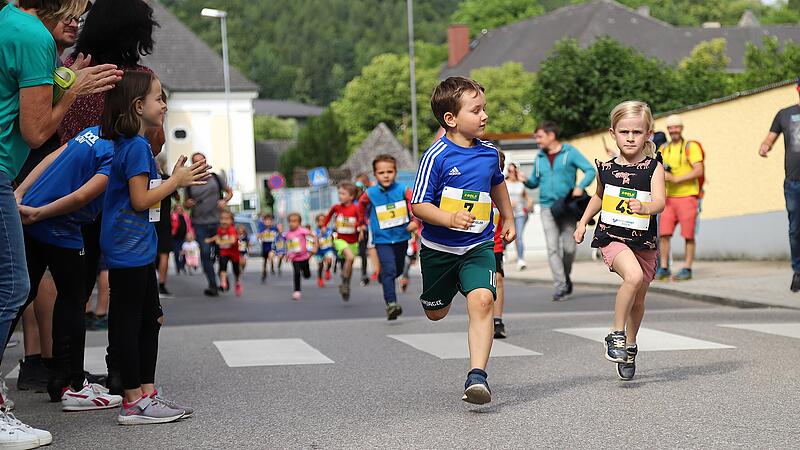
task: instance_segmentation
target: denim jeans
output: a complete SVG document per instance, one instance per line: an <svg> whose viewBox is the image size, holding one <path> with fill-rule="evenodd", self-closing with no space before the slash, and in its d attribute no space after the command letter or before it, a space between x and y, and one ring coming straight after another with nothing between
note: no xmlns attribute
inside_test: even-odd
<svg viewBox="0 0 800 450"><path fill-rule="evenodd" d="M563 222L555 220L551 212L550 208L542 208L541 213L542 222L545 236L549 264L554 281L554 286L557 291L562 291L567 289L567 282L570 278L571 271L576 251L576 244L573 236L576 229L576 222L569 220Z"/></svg>
<svg viewBox="0 0 800 450"><path fill-rule="evenodd" d="M789 238L792 270L796 273L800 273L800 181L786 179L784 182L784 192L789 223Z"/></svg>
<svg viewBox="0 0 800 450"><path fill-rule="evenodd" d="M181 255L182 247L184 243L184 240L180 240L177 238L173 237L173 253L176 270L176 274L180 273L180 272L185 270L185 257Z"/></svg>
<svg viewBox="0 0 800 450"><path fill-rule="evenodd" d="M401 275L405 262L406 252L408 245L404 240L403 242L392 244L376 244L376 249L380 263L380 278L383 288L384 299L387 304L397 301L395 285L395 279Z"/></svg>
<svg viewBox="0 0 800 450"><path fill-rule="evenodd" d="M517 254L519 260L524 260L524 247L523 234L525 225L528 219L527 213L523 215L517 216L514 217L514 221L516 230L516 239L515 239Z"/></svg>
<svg viewBox="0 0 800 450"><path fill-rule="evenodd" d="M20 308L26 301L30 290L30 282L26 262L22 224L13 192L12 181L8 175L0 170L0 336L7 337L11 331L10 326ZM0 361L1 361L5 346L0 347Z"/></svg>
<svg viewBox="0 0 800 450"><path fill-rule="evenodd" d="M218 225L214 224L194 224L196 239L200 246L201 256L201 260L204 272L207 279L209 288L216 289L217 287L217 279L214 267L214 263L211 258L210 244L206 243L205 240L210 237L216 235L217 231Z"/></svg>

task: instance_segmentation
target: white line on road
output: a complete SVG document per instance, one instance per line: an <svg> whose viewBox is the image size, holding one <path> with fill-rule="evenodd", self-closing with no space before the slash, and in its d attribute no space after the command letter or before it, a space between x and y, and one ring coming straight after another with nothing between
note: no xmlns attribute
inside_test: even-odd
<svg viewBox="0 0 800 450"><path fill-rule="evenodd" d="M641 328L637 337L637 341L640 351L665 351L688 350L721 349L730 349L735 347L728 345L693 338L651 329ZM608 327L599 327L595 328L575 328L559 329L553 330L558 332L572 335L602 343L605 337L609 332Z"/></svg>
<svg viewBox="0 0 800 450"><path fill-rule="evenodd" d="M754 331L768 334L800 339L800 323L772 323L768 324L721 324L717 326L722 327Z"/></svg>
<svg viewBox="0 0 800 450"><path fill-rule="evenodd" d="M243 367L289 365L324 364L331 364L335 362L301 339L260 339L258 340L243 340L213 341L215 345L225 360L226 364L230 367Z"/></svg>
<svg viewBox="0 0 800 450"><path fill-rule="evenodd" d="M404 343L424 352L442 359L460 359L469 358L469 353L467 337L467 333L430 333L426 334L416 334L386 335L389 337ZM495 340L492 347L491 356L496 357L523 356L539 356L542 354L527 349L503 342Z"/></svg>

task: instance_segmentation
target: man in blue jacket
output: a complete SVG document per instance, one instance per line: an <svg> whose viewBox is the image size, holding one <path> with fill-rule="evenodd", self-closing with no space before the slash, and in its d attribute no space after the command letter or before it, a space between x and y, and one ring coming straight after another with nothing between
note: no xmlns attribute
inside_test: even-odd
<svg viewBox="0 0 800 450"><path fill-rule="evenodd" d="M559 142L559 128L554 122L544 121L535 129L534 137L541 150L537 155L531 177L522 180L526 187L533 189L538 187L540 191L541 216L545 234L549 263L554 280L555 291L551 300L556 301L564 300L573 290L570 275L576 247L573 237L576 227L576 221L572 219L556 219L551 212L552 205L558 200L570 195L577 197L582 195L588 185L592 183L596 175L596 168L572 145ZM576 184L578 168L584 173L583 179Z"/></svg>

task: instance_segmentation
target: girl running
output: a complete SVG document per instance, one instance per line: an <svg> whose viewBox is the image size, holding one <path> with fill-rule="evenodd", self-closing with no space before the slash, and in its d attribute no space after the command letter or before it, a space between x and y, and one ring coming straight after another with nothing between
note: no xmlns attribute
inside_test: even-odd
<svg viewBox="0 0 800 450"><path fill-rule="evenodd" d="M324 223L325 214L317 214L316 219L317 229L315 233L317 238L318 246L316 256L318 260L318 287L324 287L324 280L331 280L331 268L335 260L335 250L333 246L333 230Z"/></svg>
<svg viewBox="0 0 800 450"><path fill-rule="evenodd" d="M186 156L179 158L169 179L162 183L150 145L144 135L148 128L162 127L166 108L160 82L153 73L126 71L122 79L106 96L101 123L102 137L114 141L114 153L103 206L104 212L101 230L101 247L108 265L111 294L109 316L109 345L118 350L124 397L117 420L119 424L130 425L171 422L184 416L187 410L159 396L154 384L159 332L163 315L160 304L154 263L157 250L156 232L153 223L160 219L159 202L178 188L204 184L209 168L203 161L186 168Z"/></svg>
<svg viewBox="0 0 800 450"><path fill-rule="evenodd" d="M287 217L289 229L286 233L286 237L287 259L292 262L293 270L294 291L292 297L296 301L301 299L301 276L306 279L310 278L310 274L309 259L311 258L316 242L310 230L301 226L301 216L297 213L292 213ZM308 238L312 237L312 243L309 247Z"/></svg>
<svg viewBox="0 0 800 450"><path fill-rule="evenodd" d="M235 280L235 292L236 296L241 296L242 290L240 279L241 270L240 263L240 255L238 241L238 236L234 224L234 218L232 213L228 210L223 210L220 215L220 223L216 235L206 239L206 243L215 243L219 249L219 268L220 288L223 292L229 290L229 284L227 274L229 262L232 266Z"/></svg>
<svg viewBox="0 0 800 450"><path fill-rule="evenodd" d="M623 380L631 380L635 373L635 360L638 350L636 339L643 317L647 290L654 277L657 264L657 232L656 215L664 209L666 195L663 165L654 159L655 145L649 138L653 133L653 119L648 104L637 101L627 101L615 106L610 115L611 126L609 133L619 149L619 155L604 163L597 162L599 177L597 189L573 235L578 244L583 241L588 221L600 211L600 218L591 246L600 249L606 265L624 280L616 296L614 319L611 331L605 338L605 358L616 363L618 376Z"/></svg>

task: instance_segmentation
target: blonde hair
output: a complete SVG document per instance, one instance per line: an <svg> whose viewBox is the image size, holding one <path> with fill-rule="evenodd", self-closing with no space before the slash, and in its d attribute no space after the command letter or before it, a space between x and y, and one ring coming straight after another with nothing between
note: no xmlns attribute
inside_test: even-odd
<svg viewBox="0 0 800 450"><path fill-rule="evenodd" d="M21 8L31 8L36 10L37 17L43 22L51 25L63 20L71 16L78 17L82 16L87 10L88 0L39 0L35 1L27 0L19 0L17 4Z"/></svg>
<svg viewBox="0 0 800 450"><path fill-rule="evenodd" d="M613 108L610 114L611 129L615 129L619 121L625 118L642 118L647 132L653 131L654 127L654 120L649 106L643 101L624 101ZM656 146L654 142L648 138L644 144L643 152L646 156L655 157Z"/></svg>

